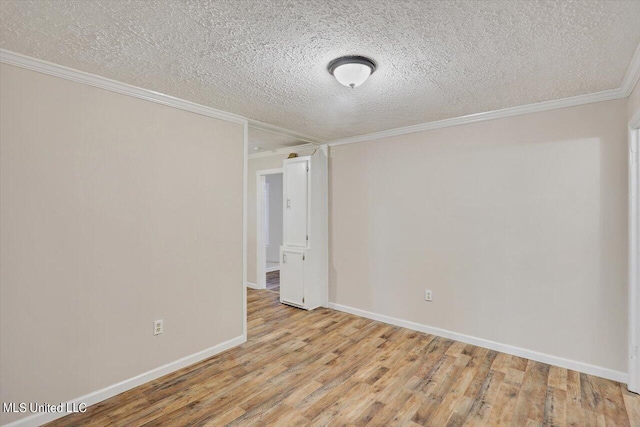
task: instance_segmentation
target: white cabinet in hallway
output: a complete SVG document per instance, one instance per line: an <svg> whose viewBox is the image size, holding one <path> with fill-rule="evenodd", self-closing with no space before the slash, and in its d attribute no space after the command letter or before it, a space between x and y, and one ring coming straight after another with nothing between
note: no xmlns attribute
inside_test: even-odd
<svg viewBox="0 0 640 427"><path fill-rule="evenodd" d="M305 255L304 250L291 249L287 250L282 249L282 256L280 278L281 283L280 292L281 301L290 304L294 304L298 306L304 306L305 301L304 296L304 273ZM286 282L286 286L281 285Z"/></svg>
<svg viewBox="0 0 640 427"><path fill-rule="evenodd" d="M280 283L280 299L283 303L310 310L322 306L327 307L328 301L328 147L322 146L311 155L283 160L283 245L280 251L281 262Z"/></svg>
<svg viewBox="0 0 640 427"><path fill-rule="evenodd" d="M309 202L308 198L309 186L308 175L310 171L308 155L307 157L297 158L285 161L283 166L284 174L284 181L283 214L284 226L283 245L291 247L306 247L308 235L308 212Z"/></svg>

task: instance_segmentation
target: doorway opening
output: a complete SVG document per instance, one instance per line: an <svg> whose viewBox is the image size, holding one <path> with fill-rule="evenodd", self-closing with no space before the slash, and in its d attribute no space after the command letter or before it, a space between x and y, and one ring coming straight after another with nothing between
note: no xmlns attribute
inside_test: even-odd
<svg viewBox="0 0 640 427"><path fill-rule="evenodd" d="M283 240L283 169L257 171L257 208L258 217L257 222L257 288L280 292L280 250Z"/></svg>

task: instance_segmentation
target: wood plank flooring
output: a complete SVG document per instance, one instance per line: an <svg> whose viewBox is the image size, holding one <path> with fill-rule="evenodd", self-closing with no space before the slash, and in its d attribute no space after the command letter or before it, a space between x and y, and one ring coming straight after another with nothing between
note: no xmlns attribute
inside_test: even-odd
<svg viewBox="0 0 640 427"><path fill-rule="evenodd" d="M308 312L279 304L277 292L248 290L248 343L90 407L85 414L74 414L53 422L49 426L192 426L298 425L445 426L640 426L640 396L628 392L623 384L564 369L326 309Z"/></svg>
<svg viewBox="0 0 640 427"><path fill-rule="evenodd" d="M266 287L267 289L272 291L279 292L280 290L280 270L266 273Z"/></svg>

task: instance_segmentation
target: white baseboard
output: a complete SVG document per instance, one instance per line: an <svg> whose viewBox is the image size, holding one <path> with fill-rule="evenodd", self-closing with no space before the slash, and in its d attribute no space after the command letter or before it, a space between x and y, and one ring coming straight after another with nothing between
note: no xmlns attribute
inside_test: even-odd
<svg viewBox="0 0 640 427"><path fill-rule="evenodd" d="M70 405L84 403L88 406L98 403L119 394L178 370L206 359L242 344L247 341L245 336L239 336L237 337L201 351L177 360L116 384L109 386L105 388L85 395L67 402L66 405ZM24 427L39 426L67 415L66 413L41 413L34 414L5 425L2 427Z"/></svg>
<svg viewBox="0 0 640 427"><path fill-rule="evenodd" d="M280 265L279 265L267 268L266 269L266 273L277 271L281 270L280 269Z"/></svg>
<svg viewBox="0 0 640 427"><path fill-rule="evenodd" d="M330 302L329 308L389 324L425 333L442 337L520 357L600 377L623 383L627 383L628 376L626 372L617 371L606 368L530 350L506 344L496 342L451 331L391 317L359 309Z"/></svg>
<svg viewBox="0 0 640 427"><path fill-rule="evenodd" d="M250 282L245 282L246 286L246 287L254 289L261 289L257 284Z"/></svg>

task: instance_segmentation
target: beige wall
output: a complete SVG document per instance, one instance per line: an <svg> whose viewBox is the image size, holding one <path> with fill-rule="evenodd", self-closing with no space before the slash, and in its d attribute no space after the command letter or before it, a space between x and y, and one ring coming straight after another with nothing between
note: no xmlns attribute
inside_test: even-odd
<svg viewBox="0 0 640 427"><path fill-rule="evenodd" d="M631 120L636 113L640 110L640 79L636 84L634 89L628 99L628 119Z"/></svg>
<svg viewBox="0 0 640 427"><path fill-rule="evenodd" d="M62 402L105 387L242 335L242 198L243 126L183 111L3 64L0 69L1 177L1 402ZM152 321L164 318L165 334L152 337ZM17 418L2 414L2 424Z"/></svg>
<svg viewBox="0 0 640 427"><path fill-rule="evenodd" d="M330 177L330 301L339 304L578 361L626 372L627 322L627 190L626 134L627 100L623 99L406 135L369 142L331 147ZM424 290L433 289L433 303L424 301Z"/></svg>

